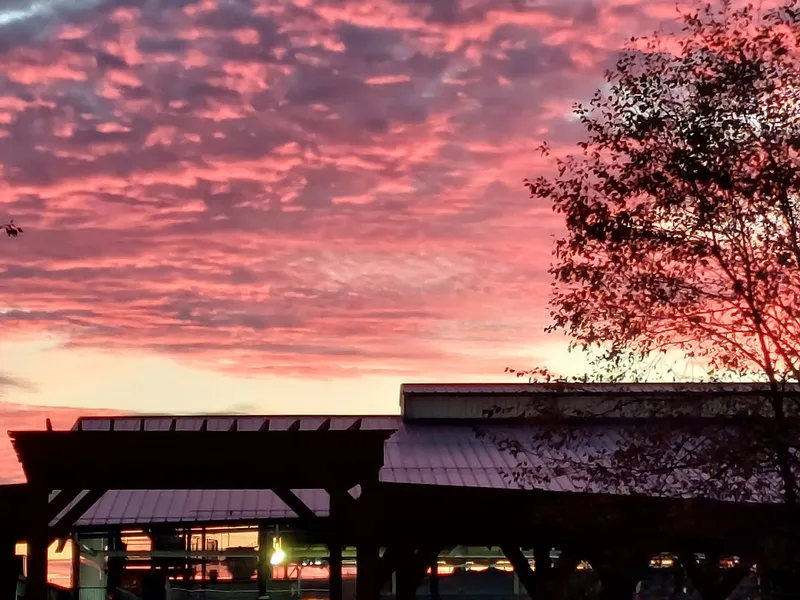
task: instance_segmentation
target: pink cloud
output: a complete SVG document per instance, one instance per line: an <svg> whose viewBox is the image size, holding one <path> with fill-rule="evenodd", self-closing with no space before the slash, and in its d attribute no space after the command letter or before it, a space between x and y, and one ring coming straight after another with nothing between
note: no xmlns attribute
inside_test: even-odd
<svg viewBox="0 0 800 600"><path fill-rule="evenodd" d="M505 350L536 346L547 321L547 262L559 221L545 207L531 205L520 182L551 167L534 150L547 137L559 151L571 147L581 134L569 116L570 103L589 97L621 41L654 28L673 2L621 3L426 0L362 2L244 0L116 7L113 2L49 21L1 25L0 67L6 76L0 107L0 216L11 215L30 230L23 239L3 244L0 272L8 292L0 296L0 327L12 339L52 332L66 336L71 345L165 353L192 363L244 373L270 372L319 376L381 372L418 375L432 369L458 374L502 372Z"/></svg>

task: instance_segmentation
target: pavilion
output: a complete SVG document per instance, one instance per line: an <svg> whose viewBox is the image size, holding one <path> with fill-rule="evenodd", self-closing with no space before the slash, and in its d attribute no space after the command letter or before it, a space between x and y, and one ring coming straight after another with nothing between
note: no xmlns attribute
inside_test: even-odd
<svg viewBox="0 0 800 600"><path fill-rule="evenodd" d="M26 541L26 600L46 599L48 546L71 544L74 550L73 582L76 600L126 596L165 600L165 587L206 585L220 556L251 574L253 598L266 596L276 585L275 557L286 541L297 547L296 558L325 573L325 596L333 600L350 598L347 573L354 574L355 600L375 600L385 594L409 600L427 579L431 597L440 596L440 572L457 555L467 564L487 563L513 575L514 594L556 597L564 579L586 564L599 579L601 597L627 599L654 556L665 552L692 557L689 571L704 598L718 597L745 574L721 571L721 557L755 555L780 528L785 508L774 494L754 495L750 503L614 488L579 471L600 444L619 443L621 431L633 431L653 415L636 412L638 402L665 403L684 421L724 419L720 409L740 400L763 396L766 388L756 385L597 384L593 385L405 385L401 387L399 416L253 416L249 415L81 417L69 431L18 431L9 433L28 482L0 488L0 587L7 598L20 577L15 544ZM567 450L548 447L539 432L552 424L543 416L554 407L588 431L580 446ZM574 472L549 471L546 458L556 452L573 452ZM211 547L210 539L226 528L253 542ZM513 477L521 465L545 474L532 482ZM497 439L539 440L518 445L498 443ZM634 400L609 412L620 397Z"/></svg>

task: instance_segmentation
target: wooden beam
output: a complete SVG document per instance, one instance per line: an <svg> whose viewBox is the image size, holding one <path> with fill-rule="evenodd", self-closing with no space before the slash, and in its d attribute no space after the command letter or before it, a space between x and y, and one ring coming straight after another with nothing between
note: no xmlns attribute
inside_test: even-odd
<svg viewBox="0 0 800 600"><path fill-rule="evenodd" d="M319 519L314 511L307 506L295 493L288 489L282 488L272 488L272 490L290 509L296 513L298 517L308 525L312 527L319 527Z"/></svg>
<svg viewBox="0 0 800 600"><path fill-rule="evenodd" d="M81 517L105 494L107 490L103 489L90 490L69 509L50 529L50 540L57 539L68 536L73 528L76 521Z"/></svg>
<svg viewBox="0 0 800 600"><path fill-rule="evenodd" d="M48 517L47 522L49 523L59 515L83 490L77 489L66 489L64 490L60 490L57 495L48 502Z"/></svg>
<svg viewBox="0 0 800 600"><path fill-rule="evenodd" d="M396 546L390 546L384 549L383 555L379 556L376 577L376 583L380 589L385 585L397 568L398 564L403 557L403 550Z"/></svg>
<svg viewBox="0 0 800 600"><path fill-rule="evenodd" d="M523 586L531 599L536 599L541 595L536 574L531 568L529 561L524 555L519 546L513 545L502 545L501 550L511 564L520 582Z"/></svg>
<svg viewBox="0 0 800 600"><path fill-rule="evenodd" d="M426 574L428 568L437 561L442 549L441 545L432 545L418 549L414 555L411 565L412 569L409 573L410 579L409 584L409 588L413 588L414 595L421 584Z"/></svg>

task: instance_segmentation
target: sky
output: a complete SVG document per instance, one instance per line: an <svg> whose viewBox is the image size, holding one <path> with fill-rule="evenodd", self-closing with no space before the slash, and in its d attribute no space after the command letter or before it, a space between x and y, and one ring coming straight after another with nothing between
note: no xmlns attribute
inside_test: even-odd
<svg viewBox="0 0 800 600"><path fill-rule="evenodd" d="M530 200L521 182L553 168L535 149L546 139L559 155L574 149L583 133L571 114L572 103L590 98L624 41L676 19L673 0L38 0L23 2L0 3L0 223L12 218L27 231L19 239L0 238L0 421L6 428L42 428L46 415L67 428L78 414L109 412L397 413L400 382L510 381L503 368L545 366L565 373L580 367L561 335L547 335L550 255L562 223L548 206ZM13 463L10 447L1 442L0 465ZM0 468L0 479L19 477L13 467Z"/></svg>

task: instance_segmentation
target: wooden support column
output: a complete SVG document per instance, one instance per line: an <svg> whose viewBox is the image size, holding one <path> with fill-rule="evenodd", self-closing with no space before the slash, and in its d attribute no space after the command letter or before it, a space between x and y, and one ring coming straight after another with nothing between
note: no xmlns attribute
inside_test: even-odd
<svg viewBox="0 0 800 600"><path fill-rule="evenodd" d="M441 548L438 546L431 546L415 550L411 550L405 553L397 568L397 589L396 596L397 600L411 600L416 597L416 593L426 574L428 569L437 561Z"/></svg>
<svg viewBox="0 0 800 600"><path fill-rule="evenodd" d="M353 506L356 501L346 490L336 489L328 489L330 522L327 532L327 538L329 574L329 600L343 600L342 550L344 543L344 533L347 527Z"/></svg>
<svg viewBox="0 0 800 600"><path fill-rule="evenodd" d="M534 546L534 557L536 573L542 578L545 578L550 572L552 568L551 552L552 546L548 544L542 544Z"/></svg>
<svg viewBox="0 0 800 600"><path fill-rule="evenodd" d="M272 550L271 535L269 528L266 524L260 522L258 533L259 552L257 573L258 585L258 597L263 598L268 597L268 589L271 578L272 571L269 557ZM205 586L205 573L206 567L204 559L202 568L203 572L203 580ZM203 534L203 550L205 550L205 528Z"/></svg>
<svg viewBox="0 0 800 600"><path fill-rule="evenodd" d="M377 540L373 536L362 534L361 539L359 539L356 547L357 557L356 600L378 600L380 592L380 585L378 581L380 550Z"/></svg>
<svg viewBox="0 0 800 600"><path fill-rule="evenodd" d="M380 532L380 509L381 499L380 494L376 486L377 482L377 480L360 483L361 493L358 499L358 518L350 519L350 524L356 532L356 552L357 558L356 591L356 600L378 600L383 583L381 579Z"/></svg>
<svg viewBox="0 0 800 600"><path fill-rule="evenodd" d="M28 547L26 589L25 600L47 600L48 550L50 539L48 528L48 494L46 490L38 489L31 493L31 522L27 542Z"/></svg>
<svg viewBox="0 0 800 600"><path fill-rule="evenodd" d="M429 588L430 596L431 600L439 600L440 596L439 582L438 561L438 555L431 566L431 570L429 584L430 582Z"/></svg>
<svg viewBox="0 0 800 600"><path fill-rule="evenodd" d="M396 588L395 596L397 600L411 600L416 596L416 592L418 585L417 576L416 578L414 561L415 555L415 551L410 548L405 548L397 562L395 574Z"/></svg>
<svg viewBox="0 0 800 600"><path fill-rule="evenodd" d="M615 548L606 548L603 552L594 555L594 559L589 559L600 580L600 589L599 600L631 600L638 582L646 575L649 558L647 554L633 551L626 552L619 545Z"/></svg>
<svg viewBox="0 0 800 600"><path fill-rule="evenodd" d="M7 534L3 534L0 538L0 598L14 598L20 573L19 562L15 555L16 539L13 535Z"/></svg>
<svg viewBox="0 0 800 600"><path fill-rule="evenodd" d="M79 533L75 532L72 537L72 563L71 567L72 571L72 579L73 599L78 600L79 596L80 584L80 537Z"/></svg>
<svg viewBox="0 0 800 600"><path fill-rule="evenodd" d="M341 542L335 540L331 540L328 545L329 551L329 600L343 600L343 584L342 561L342 546Z"/></svg>

